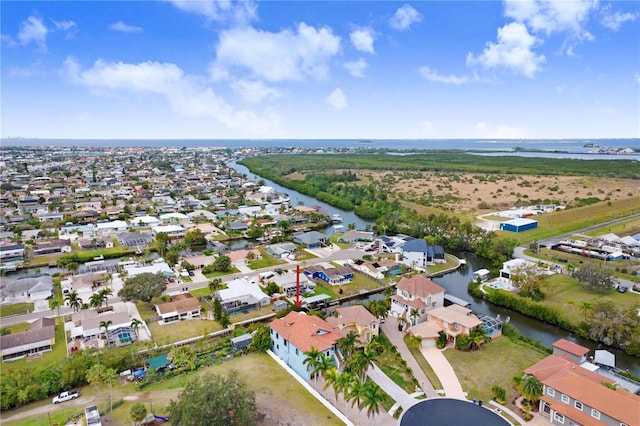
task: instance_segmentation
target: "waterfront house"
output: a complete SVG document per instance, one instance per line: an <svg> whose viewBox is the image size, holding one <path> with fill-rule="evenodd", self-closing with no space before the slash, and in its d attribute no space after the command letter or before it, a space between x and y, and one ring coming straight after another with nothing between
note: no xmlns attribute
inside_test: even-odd
<svg viewBox="0 0 640 426"><path fill-rule="evenodd" d="M273 320L270 324L271 350L301 377L308 382L311 374L311 368L304 362L307 357L305 353L314 349L319 351L335 361L336 345L337 341L344 336L341 332L322 319L315 316L307 315L305 313L292 311L282 318Z"/></svg>
<svg viewBox="0 0 640 426"><path fill-rule="evenodd" d="M147 232L125 232L117 234L117 238L119 242L122 246L130 249L135 248L144 248L153 242L153 238L151 234Z"/></svg>
<svg viewBox="0 0 640 426"><path fill-rule="evenodd" d="M2 362L19 359L44 352L51 351L55 342L55 320L51 318L40 318L30 324L27 331L9 334L0 337L0 353L2 357Z"/></svg>
<svg viewBox="0 0 640 426"><path fill-rule="evenodd" d="M324 234L320 232L315 231L311 231L305 233L294 235L293 242L297 244L300 244L309 249L318 248L327 243L328 237Z"/></svg>
<svg viewBox="0 0 640 426"><path fill-rule="evenodd" d="M60 239L56 240L50 241L37 242L33 249L33 254L36 255L54 254L63 253L71 253L72 249L70 241L65 239Z"/></svg>
<svg viewBox="0 0 640 426"><path fill-rule="evenodd" d="M587 355L590 349L580 345L569 341L565 339L560 339L552 344L553 354L559 355L563 355L568 356L574 363L581 364L587 360Z"/></svg>
<svg viewBox="0 0 640 426"><path fill-rule="evenodd" d="M354 276L354 270L347 266L323 268L321 265L313 265L305 268L305 274L314 279L319 279L333 285L342 285L351 282Z"/></svg>
<svg viewBox="0 0 640 426"><path fill-rule="evenodd" d="M483 321L471 312L471 310L456 304L435 308L427 312L427 320L411 327L409 331L413 335L421 338L423 347L433 347L440 332L444 332L449 340L453 341L454 345L458 336L469 336L472 331L483 324Z"/></svg>
<svg viewBox="0 0 640 426"><path fill-rule="evenodd" d="M640 397L622 388L612 389L615 385L613 380L593 372L577 364L567 355L552 354L525 370L525 374L535 376L543 385L543 392L539 402L539 413L552 424L597 425L626 426L640 425Z"/></svg>
<svg viewBox="0 0 640 426"><path fill-rule="evenodd" d="M444 306L444 297L445 289L435 283L430 279L424 275L416 275L410 278L403 277L396 287L396 294L391 297L391 313L397 317L403 317L414 325L423 322L427 319L427 311L435 308ZM414 318L410 318L411 309L416 309L418 312L418 316Z"/></svg>
<svg viewBox="0 0 640 426"><path fill-rule="evenodd" d="M0 262L15 262L24 260L24 250L25 246L22 244L14 244L12 245L8 245L0 246Z"/></svg>

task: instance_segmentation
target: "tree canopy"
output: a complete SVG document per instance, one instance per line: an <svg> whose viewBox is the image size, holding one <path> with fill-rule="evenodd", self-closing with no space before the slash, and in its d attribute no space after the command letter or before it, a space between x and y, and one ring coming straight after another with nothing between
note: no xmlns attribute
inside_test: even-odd
<svg viewBox="0 0 640 426"><path fill-rule="evenodd" d="M607 292L613 289L616 285L616 281L613 277L611 272L607 269L591 263L585 263L577 270L573 272L573 277L577 279L583 287L588 290L600 292Z"/></svg>
<svg viewBox="0 0 640 426"><path fill-rule="evenodd" d="M143 273L127 279L122 289L118 292L118 296L127 301L137 300L146 302L150 302L152 298L160 295L166 289L166 278L160 273L155 274L149 273Z"/></svg>
<svg viewBox="0 0 640 426"><path fill-rule="evenodd" d="M226 376L212 374L196 377L188 383L180 394L177 401L171 401L169 407L169 415L173 424L187 426L213 425L211 426L255 425L257 412L254 392L247 389L245 384L238 376L238 372L233 370Z"/></svg>

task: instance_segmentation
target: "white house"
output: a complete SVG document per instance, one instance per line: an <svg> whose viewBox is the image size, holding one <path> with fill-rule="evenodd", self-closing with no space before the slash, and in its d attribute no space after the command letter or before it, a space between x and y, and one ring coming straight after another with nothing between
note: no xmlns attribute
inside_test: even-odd
<svg viewBox="0 0 640 426"><path fill-rule="evenodd" d="M114 233L127 231L128 226L127 222L120 220L115 221L100 223L99 222L96 226L99 233L103 235Z"/></svg>
<svg viewBox="0 0 640 426"><path fill-rule="evenodd" d="M160 220L152 216L146 215L137 217L136 217L130 221L131 223L131 227L137 228L144 227L152 228L160 225Z"/></svg>
<svg viewBox="0 0 640 426"><path fill-rule="evenodd" d="M216 291L213 296L220 300L223 308L230 314L240 312L245 312L249 310L260 308L270 303L270 297L263 292L258 285L245 279L235 279L228 283L228 288Z"/></svg>
<svg viewBox="0 0 640 426"><path fill-rule="evenodd" d="M445 289L435 283L430 279L423 275L417 275L410 278L403 277L396 287L396 294L391 297L391 311L394 316L399 317L403 317L413 325L423 322L427 319L427 312L432 309L444 306L444 297ZM417 318L411 317L411 310L415 308L418 312Z"/></svg>
<svg viewBox="0 0 640 426"><path fill-rule="evenodd" d="M180 294L172 295L170 302L158 303L156 307L157 314L163 318L158 323L162 325L177 321L193 319L200 316L201 312L201 307L198 299L193 297L190 293L182 293Z"/></svg>
<svg viewBox="0 0 640 426"><path fill-rule="evenodd" d="M152 227L152 236L156 236L159 233L166 233L171 238L179 238L183 237L187 234L185 230L182 226L176 225L163 225L159 226Z"/></svg>
<svg viewBox="0 0 640 426"><path fill-rule="evenodd" d="M0 351L3 362L23 358L29 355L37 354L42 352L51 351L55 341L55 320L51 318L41 318L31 323L27 331L9 334L0 337Z"/></svg>

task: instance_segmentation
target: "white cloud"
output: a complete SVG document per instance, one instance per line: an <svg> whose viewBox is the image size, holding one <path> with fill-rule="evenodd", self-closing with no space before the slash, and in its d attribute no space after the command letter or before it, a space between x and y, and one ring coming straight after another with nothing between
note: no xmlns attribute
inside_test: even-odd
<svg viewBox="0 0 640 426"><path fill-rule="evenodd" d="M221 22L228 22L236 24L245 24L257 18L257 5L251 0L231 1L233 0L168 0L176 7L183 11L200 15L209 20Z"/></svg>
<svg viewBox="0 0 640 426"><path fill-rule="evenodd" d="M18 40L21 45L26 46L32 43L36 45L41 49L46 50L46 41L48 30L40 17L31 16L21 23L19 32L18 33Z"/></svg>
<svg viewBox="0 0 640 426"><path fill-rule="evenodd" d="M422 21L422 15L411 6L406 4L399 8L398 8L393 16L390 20L389 23L391 27L397 30L405 30L409 28L412 24Z"/></svg>
<svg viewBox="0 0 640 426"><path fill-rule="evenodd" d="M281 93L277 90L264 84L262 81L256 80L248 81L250 80L235 80L230 83L231 88L245 100L252 103L258 103L266 99L272 99L280 97Z"/></svg>
<svg viewBox="0 0 640 426"><path fill-rule="evenodd" d="M562 84L557 86L556 85L556 89L557 93L564 93L566 90L566 85Z"/></svg>
<svg viewBox="0 0 640 426"><path fill-rule="evenodd" d="M492 69L490 68L504 67L531 78L540 70L542 65L545 60L545 56L535 54L531 49L541 41L530 34L523 23L513 22L498 29L497 43L487 42L486 46L482 53L476 56L471 53L467 53L467 65L473 65L478 64L485 68Z"/></svg>
<svg viewBox="0 0 640 426"><path fill-rule="evenodd" d="M598 0L505 0L505 15L512 18L520 22L526 23L534 32L543 32L549 34L556 32L571 32L576 36L581 37L586 34L584 27L588 19L590 12L594 11L598 5Z"/></svg>
<svg viewBox="0 0 640 426"><path fill-rule="evenodd" d="M463 76L449 75L442 75L426 66L422 66L419 70L422 76L427 80L433 82L458 85L470 83L479 81L477 75L472 76L461 75Z"/></svg>
<svg viewBox="0 0 640 426"><path fill-rule="evenodd" d="M111 30L117 31L125 33L139 33L143 32L143 28L138 26L135 26L127 24L122 21L118 21L108 26L110 27L107 27Z"/></svg>
<svg viewBox="0 0 640 426"><path fill-rule="evenodd" d="M173 111L185 117L200 118L211 118L231 128L242 129L256 135L279 134L279 118L270 112L263 118L248 110L239 110L228 104L198 77L185 74L181 68L171 63L147 62L132 64L119 62L109 63L99 60L89 69L83 70L74 58L70 57L64 61L64 71L70 82L90 89L93 93L102 95L117 94L120 90L140 94L151 94L163 96Z"/></svg>
<svg viewBox="0 0 640 426"><path fill-rule="evenodd" d="M352 76L362 78L364 77L364 72L368 66L368 64L364 58L360 58L356 61L351 61L344 64L345 67L349 72Z"/></svg>
<svg viewBox="0 0 640 426"><path fill-rule="evenodd" d="M66 21L58 21L52 20L56 30L66 32L66 37L69 38L73 38L75 35L77 30L77 26L75 22L70 20Z"/></svg>
<svg viewBox="0 0 640 426"><path fill-rule="evenodd" d="M601 9L602 14L601 17L601 24L605 27L617 32L622 25L627 22L632 22L640 18L640 13L622 13L618 11L612 13L611 9L611 5L607 5L607 6Z"/></svg>
<svg viewBox="0 0 640 426"><path fill-rule="evenodd" d="M350 38L351 42L356 49L360 51L369 53L374 54L375 52L373 44L375 40L375 34L373 30L369 28L360 28L350 33Z"/></svg>
<svg viewBox="0 0 640 426"><path fill-rule="evenodd" d="M347 98L345 94L340 88L335 88L330 94L327 98L326 102L333 110L338 111L343 109L347 107L348 103Z"/></svg>
<svg viewBox="0 0 640 426"><path fill-rule="evenodd" d="M483 122L479 122L475 125L474 132L477 137L487 139L515 139L528 137L525 129L504 124L494 127L490 126Z"/></svg>
<svg viewBox="0 0 640 426"><path fill-rule="evenodd" d="M231 68L241 68L250 72L252 78L257 78L271 82L291 80L301 81L308 77L319 79L326 78L329 70L328 61L340 51L340 38L334 34L330 28L324 27L317 29L301 22L295 30L285 29L276 33L259 30L250 27L227 30L220 33L219 42L216 48L216 58L211 67L211 75L216 79L225 79L238 72L231 72Z"/></svg>

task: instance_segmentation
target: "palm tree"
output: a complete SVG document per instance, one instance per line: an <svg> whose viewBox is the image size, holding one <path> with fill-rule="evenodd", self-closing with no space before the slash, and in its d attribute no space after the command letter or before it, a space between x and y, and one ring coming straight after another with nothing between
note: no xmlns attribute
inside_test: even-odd
<svg viewBox="0 0 640 426"><path fill-rule="evenodd" d="M341 352L345 360L350 359L354 352L356 343L358 339L358 335L355 331L351 330L342 338L337 341L337 347Z"/></svg>
<svg viewBox="0 0 640 426"><path fill-rule="evenodd" d="M543 387L540 381L534 376L531 375L524 378L519 385L519 389L522 396L533 404L537 402L542 394Z"/></svg>
<svg viewBox="0 0 640 426"><path fill-rule="evenodd" d="M411 323L412 325L416 325L416 321L418 316L420 315L419 310L415 308L411 308L410 312L410 316L412 320Z"/></svg>
<svg viewBox="0 0 640 426"><path fill-rule="evenodd" d="M99 291L98 293L94 293L91 295L89 303L91 307L97 308L101 306L103 301L103 297L101 293Z"/></svg>
<svg viewBox="0 0 640 426"><path fill-rule="evenodd" d="M338 401L337 397L339 392L338 387L338 379L340 374L335 366L331 367L324 372L323 377L325 381L325 384L322 390L326 390L329 386L332 386L335 395L336 405L337 406Z"/></svg>
<svg viewBox="0 0 640 426"><path fill-rule="evenodd" d="M368 348L363 349L365 350L357 351L354 356L347 361L347 369L357 375L358 375L361 380L364 381L366 376L366 372L369 367L373 366L373 362L377 355L376 353Z"/></svg>
<svg viewBox="0 0 640 426"><path fill-rule="evenodd" d="M212 293L218 290L222 287L222 279L218 278L214 278L209 281L208 286Z"/></svg>
<svg viewBox="0 0 640 426"><path fill-rule="evenodd" d="M66 302L68 302L69 306L73 309L74 313L78 311L82 306L83 302L81 298L76 291L71 291L65 295L64 300Z"/></svg>
<svg viewBox="0 0 640 426"><path fill-rule="evenodd" d="M101 321L99 325L99 328L104 328L105 339L107 340L107 344L109 343L108 336L108 329L112 323L111 319L106 321Z"/></svg>
<svg viewBox="0 0 640 426"><path fill-rule="evenodd" d="M584 321L587 322L587 313L592 310L592 306L590 302L585 301L580 304L579 309L584 312Z"/></svg>
<svg viewBox="0 0 640 426"><path fill-rule="evenodd" d="M304 353L306 357L303 361L303 365L307 366L307 371L310 371L310 378L314 376L318 363L318 359L322 353L318 350L313 347L312 346L311 350Z"/></svg>
<svg viewBox="0 0 640 426"><path fill-rule="evenodd" d="M364 384L357 375L349 375L352 380L351 381L348 386L348 392L345 398L351 401L351 406L357 406L358 410L358 424L360 424L360 414L362 407L362 400L364 389Z"/></svg>
<svg viewBox="0 0 640 426"><path fill-rule="evenodd" d="M108 288L103 288L99 293L101 296L105 304L105 306L108 306L108 297L113 294L113 293L112 289Z"/></svg>
<svg viewBox="0 0 640 426"><path fill-rule="evenodd" d="M131 322L131 327L135 332L137 337L139 328L142 324L142 321L138 320L137 318L133 318Z"/></svg>
<svg viewBox="0 0 640 426"><path fill-rule="evenodd" d="M362 406L367 408L367 414L371 419L371 424L374 426L375 414L379 413L379 408L383 401L385 396L381 388L376 384L371 381L367 381L364 387L361 397L362 402Z"/></svg>
<svg viewBox="0 0 640 426"><path fill-rule="evenodd" d="M50 307L53 311L54 308L57 312L57 316L59 317L60 315L60 306L61 304L59 300L57 299L53 299L50 303Z"/></svg>
<svg viewBox="0 0 640 426"><path fill-rule="evenodd" d="M316 378L316 386L317 384L317 379L318 375L324 376L330 369L335 367L335 365L332 357L328 356L321 352L317 362L315 370Z"/></svg>
<svg viewBox="0 0 640 426"><path fill-rule="evenodd" d="M471 350L480 349L481 345L487 341L488 337L487 331L481 326L473 330L470 334L470 340Z"/></svg>
<svg viewBox="0 0 640 426"><path fill-rule="evenodd" d="M352 381L354 380L354 376L344 371L335 378L334 387L338 393L343 393L345 402L345 415L347 411L347 405L348 395Z"/></svg>

